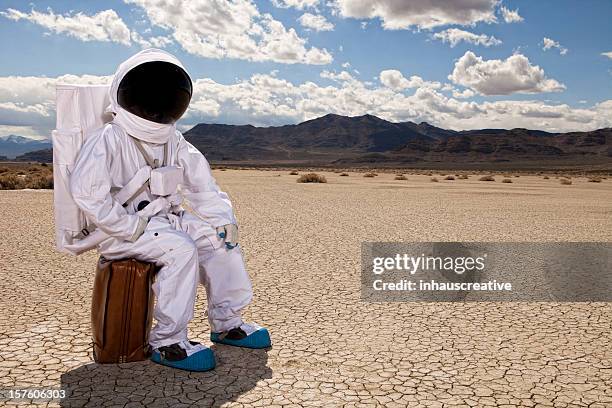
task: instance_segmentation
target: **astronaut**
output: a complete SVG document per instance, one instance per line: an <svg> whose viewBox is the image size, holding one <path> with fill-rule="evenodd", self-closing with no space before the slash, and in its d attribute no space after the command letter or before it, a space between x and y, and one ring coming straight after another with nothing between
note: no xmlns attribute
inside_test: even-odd
<svg viewBox="0 0 612 408"><path fill-rule="evenodd" d="M241 312L252 300L252 289L238 242L238 227L229 196L218 188L206 158L176 130L176 122L186 111L192 95L192 82L185 69L175 57L161 50L147 49L132 56L118 67L110 88L110 108L115 118L99 132L87 139L78 156L71 178L70 189L76 203L85 214L89 223L110 236L97 246L100 254L107 259L133 258L157 264L160 268L153 287L156 298L154 317L157 322L150 333L149 342L152 349L152 361L171 367L193 371L206 371L215 367L214 354L210 348L188 340L187 325L193 317L198 281L206 287L212 342L250 348L267 348L271 343L268 331L260 326L243 322ZM154 170L182 173L176 196L181 198L152 216L142 216L143 210L157 197L152 190ZM114 199L114 194L128 183L140 169L147 165L153 168L150 184L146 184L124 205Z"/></svg>

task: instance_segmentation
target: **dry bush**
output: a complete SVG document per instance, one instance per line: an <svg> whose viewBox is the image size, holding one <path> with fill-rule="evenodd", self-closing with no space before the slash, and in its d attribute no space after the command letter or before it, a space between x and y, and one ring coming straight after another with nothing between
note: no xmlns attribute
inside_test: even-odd
<svg viewBox="0 0 612 408"><path fill-rule="evenodd" d="M492 175L486 175L488 176L483 176L479 178L479 181L493 181L494 183L495 179Z"/></svg>
<svg viewBox="0 0 612 408"><path fill-rule="evenodd" d="M565 178L561 178L560 180L560 184L565 185L571 185L572 183L573 182L569 179Z"/></svg>
<svg viewBox="0 0 612 408"><path fill-rule="evenodd" d="M400 175L396 175L394 179L397 180L408 180L406 176L399 174Z"/></svg>
<svg viewBox="0 0 612 408"><path fill-rule="evenodd" d="M298 171L294 171L296 170L292 171L288 174L291 175L299 175Z"/></svg>
<svg viewBox="0 0 612 408"><path fill-rule="evenodd" d="M2 174L7 172L10 170L6 167L2 167L1 169L0 167L0 174Z"/></svg>
<svg viewBox="0 0 612 408"><path fill-rule="evenodd" d="M458 177L458 179L463 180L470 178L467 176L469 175L464 174L460 174Z"/></svg>
<svg viewBox="0 0 612 408"><path fill-rule="evenodd" d="M513 183L513 181L509 178L504 178L502 181L502 183Z"/></svg>
<svg viewBox="0 0 612 408"><path fill-rule="evenodd" d="M298 183L327 183L325 176L314 173L309 173L307 174L301 175L297 180Z"/></svg>
<svg viewBox="0 0 612 408"><path fill-rule="evenodd" d="M371 173L372 172L368 173L365 173L363 177L370 178L376 177L378 175L375 173Z"/></svg>
<svg viewBox="0 0 612 408"><path fill-rule="evenodd" d="M34 175L34 176L27 178L26 177L25 188L36 189L53 189L53 175Z"/></svg>
<svg viewBox="0 0 612 408"><path fill-rule="evenodd" d="M455 177L451 175L449 175L445 177L444 180L455 180Z"/></svg>
<svg viewBox="0 0 612 408"><path fill-rule="evenodd" d="M599 183L603 182L602 181L602 178L598 177L590 177L592 178L588 178L588 182Z"/></svg>
<svg viewBox="0 0 612 408"><path fill-rule="evenodd" d="M551 178L549 176L545 176L544 175L543 179L547 180Z"/></svg>
<svg viewBox="0 0 612 408"><path fill-rule="evenodd" d="M439 181L438 178L434 177L433 177L429 180L432 182L437 182Z"/></svg>
<svg viewBox="0 0 612 408"><path fill-rule="evenodd" d="M340 176L344 176L345 177L350 175L347 173L341 173Z"/></svg>
<svg viewBox="0 0 612 408"><path fill-rule="evenodd" d="M21 189L25 188L25 181L23 177L20 177L14 174L8 174L0 176L0 190L12 190Z"/></svg>

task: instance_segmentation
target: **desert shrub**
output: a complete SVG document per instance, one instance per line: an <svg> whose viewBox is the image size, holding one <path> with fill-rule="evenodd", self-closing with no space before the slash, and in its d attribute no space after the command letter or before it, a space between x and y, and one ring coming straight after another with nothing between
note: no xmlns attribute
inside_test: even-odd
<svg viewBox="0 0 612 408"><path fill-rule="evenodd" d="M433 173L429 172L431 173L426 173L426 175L431 177L432 175L433 177Z"/></svg>
<svg viewBox="0 0 612 408"><path fill-rule="evenodd" d="M460 174L457 178L462 180L470 178L467 176L469 175L464 174Z"/></svg>
<svg viewBox="0 0 612 408"><path fill-rule="evenodd" d="M438 178L434 177L433 177L429 180L432 182L437 182L439 181Z"/></svg>
<svg viewBox="0 0 612 408"><path fill-rule="evenodd" d="M327 183L325 176L314 173L309 173L307 174L301 175L297 180L298 183Z"/></svg>
<svg viewBox="0 0 612 408"><path fill-rule="evenodd" d="M18 176L13 174L8 174L6 175L0 176L0 190L10 190L23 189L25 185L24 178Z"/></svg>
<svg viewBox="0 0 612 408"><path fill-rule="evenodd" d="M603 182L602 181L602 178L598 177L590 177L592 178L588 178L588 182L599 183Z"/></svg>
<svg viewBox="0 0 612 408"><path fill-rule="evenodd" d="M6 167L2 167L1 169L0 167L0 174L2 174L7 172L10 170Z"/></svg>
<svg viewBox="0 0 612 408"><path fill-rule="evenodd" d="M43 167L48 167L48 164L44 162L39 164Z"/></svg>
<svg viewBox="0 0 612 408"><path fill-rule="evenodd" d="M451 175L449 175L445 177L444 180L455 180L455 177Z"/></svg>
<svg viewBox="0 0 612 408"><path fill-rule="evenodd" d="M371 173L372 172L368 173L365 173L363 177L370 178L376 177L378 175L375 173Z"/></svg>
<svg viewBox="0 0 612 408"><path fill-rule="evenodd" d="M543 179L547 180L551 178L549 176L545 176L544 175Z"/></svg>
<svg viewBox="0 0 612 408"><path fill-rule="evenodd" d="M560 180L560 184L565 185L571 185L572 183L573 182L569 179L565 178L561 178Z"/></svg>
<svg viewBox="0 0 612 408"><path fill-rule="evenodd" d="M288 174L291 175L299 175L298 171L294 171L296 170L292 171Z"/></svg>
<svg viewBox="0 0 612 408"><path fill-rule="evenodd" d="M504 178L502 181L502 183L513 183L513 181L509 178Z"/></svg>
<svg viewBox="0 0 612 408"><path fill-rule="evenodd" d="M483 176L479 178L479 181L495 181L495 178L491 175L486 175L488 176Z"/></svg>
<svg viewBox="0 0 612 408"><path fill-rule="evenodd" d="M341 173L340 176L344 176L345 177L350 175L347 173Z"/></svg>
<svg viewBox="0 0 612 408"><path fill-rule="evenodd" d="M400 174L395 176L395 180L408 180L407 177L406 177L403 175Z"/></svg>
<svg viewBox="0 0 612 408"><path fill-rule="evenodd" d="M53 189L53 175L34 175L26 180L25 184L25 188L36 189Z"/></svg>

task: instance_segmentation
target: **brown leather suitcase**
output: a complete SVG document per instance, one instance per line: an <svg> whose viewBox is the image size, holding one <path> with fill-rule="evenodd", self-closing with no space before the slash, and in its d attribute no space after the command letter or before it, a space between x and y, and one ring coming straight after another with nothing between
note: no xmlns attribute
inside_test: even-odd
<svg viewBox="0 0 612 408"><path fill-rule="evenodd" d="M92 299L92 316L93 351L94 359L97 363L121 363L145 360L150 355L148 339L152 321L154 295L151 286L155 277L156 268L154 264L142 262L133 259L110 261L101 257L98 263L94 284Z"/></svg>

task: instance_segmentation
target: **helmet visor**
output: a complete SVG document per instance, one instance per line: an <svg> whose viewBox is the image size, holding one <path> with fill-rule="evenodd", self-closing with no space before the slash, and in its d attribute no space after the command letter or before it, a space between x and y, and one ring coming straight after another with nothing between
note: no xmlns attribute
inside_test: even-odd
<svg viewBox="0 0 612 408"><path fill-rule="evenodd" d="M180 67L171 63L162 61L153 61L138 65L126 74L119 84L117 97L119 105L131 113L143 118L157 123L168 124L176 122L185 112L189 104L192 94L192 83L187 73Z"/></svg>

